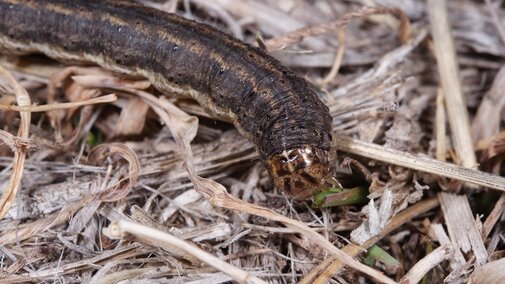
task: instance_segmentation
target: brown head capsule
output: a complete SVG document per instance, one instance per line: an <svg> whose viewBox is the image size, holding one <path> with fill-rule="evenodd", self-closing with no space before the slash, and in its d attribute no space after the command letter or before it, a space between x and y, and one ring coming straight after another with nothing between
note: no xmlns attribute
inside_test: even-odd
<svg viewBox="0 0 505 284"><path fill-rule="evenodd" d="M319 149L309 145L305 145L291 149L272 155L266 162L267 169L276 187L289 195L301 200L307 199L327 186L331 185L331 181L334 176L335 151L332 148L330 151Z"/></svg>

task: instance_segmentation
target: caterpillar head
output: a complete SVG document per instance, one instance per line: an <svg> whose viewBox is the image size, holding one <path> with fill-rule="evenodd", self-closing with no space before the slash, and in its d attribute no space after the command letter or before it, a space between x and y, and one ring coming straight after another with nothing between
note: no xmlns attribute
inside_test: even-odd
<svg viewBox="0 0 505 284"><path fill-rule="evenodd" d="M336 153L335 149L325 150L308 145L303 145L270 156L266 162L267 169L276 187L287 194L300 200L304 200L328 186L332 185L332 181L335 173L335 163Z"/></svg>

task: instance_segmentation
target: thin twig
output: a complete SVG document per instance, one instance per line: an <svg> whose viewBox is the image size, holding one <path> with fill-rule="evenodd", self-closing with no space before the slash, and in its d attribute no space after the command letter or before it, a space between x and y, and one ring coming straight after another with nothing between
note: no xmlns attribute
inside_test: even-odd
<svg viewBox="0 0 505 284"><path fill-rule="evenodd" d="M247 272L236 267L204 251L189 243L167 233L153 228L129 221L125 220L120 220L115 224L111 224L108 228L104 229L104 232L111 237L120 238L126 234L131 234L140 239L147 240L151 243L155 243L162 247L176 247L194 256L203 262L231 276L236 281L240 283L251 283L266 284L266 282L256 277L251 275Z"/></svg>
<svg viewBox="0 0 505 284"><path fill-rule="evenodd" d="M447 147L446 146L447 141L446 140L446 114L443 94L441 88L437 88L437 93L436 106L437 104L436 113L436 122L435 126L436 132L436 156L437 160L442 161L446 160Z"/></svg>
<svg viewBox="0 0 505 284"><path fill-rule="evenodd" d="M323 79L320 84L324 87L333 80L338 73L339 70L343 60L345 48L345 29L341 28L339 28L337 33L337 37L339 45L330 71Z"/></svg>
<svg viewBox="0 0 505 284"><path fill-rule="evenodd" d="M266 46L269 51L282 49L288 46L298 42L309 36L314 36L331 32L336 30L348 24L353 18L360 18L371 15L378 14L392 14L400 18L400 38L403 43L410 37L410 28L408 19L401 9L396 8L376 7L363 7L361 8L346 14L338 20L328 23L324 23L299 29L283 36L277 37L270 39L265 42Z"/></svg>
<svg viewBox="0 0 505 284"><path fill-rule="evenodd" d="M0 104L0 110L14 111L23 112L44 112L58 110L66 109L96 104L107 103L113 102L117 100L117 96L114 94L107 95L83 101L76 102L58 103L43 105L16 106L14 105L4 105Z"/></svg>

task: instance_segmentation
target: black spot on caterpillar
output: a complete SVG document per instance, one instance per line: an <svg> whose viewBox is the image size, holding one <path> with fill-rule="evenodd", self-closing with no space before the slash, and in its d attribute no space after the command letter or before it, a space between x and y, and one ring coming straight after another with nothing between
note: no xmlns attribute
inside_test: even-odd
<svg viewBox="0 0 505 284"><path fill-rule="evenodd" d="M95 63L112 71L143 76L149 79L158 90L169 94L190 96L199 102L212 115L226 119L234 124L242 134L254 142L276 187L299 199L305 199L324 187L334 174L335 148L332 139L332 120L327 107L321 102L308 83L260 49L248 45L207 25L140 5L132 1L92 0L0 0L0 50L19 53L40 52L56 59Z"/></svg>

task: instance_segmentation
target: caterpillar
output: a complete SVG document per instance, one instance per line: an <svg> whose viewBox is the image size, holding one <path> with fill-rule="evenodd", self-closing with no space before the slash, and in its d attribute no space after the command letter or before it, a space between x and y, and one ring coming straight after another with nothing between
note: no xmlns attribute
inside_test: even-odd
<svg viewBox="0 0 505 284"><path fill-rule="evenodd" d="M251 46L210 26L139 4L132 1L110 0L0 0L0 52L17 54L42 53L57 60L88 63L92 63L114 72L145 77L161 92L176 96L191 97L214 117L231 122L241 134L254 143L275 186L292 197L302 200L306 199L329 184L334 174L336 150L332 129L332 119L327 108L306 81L259 48Z"/></svg>

